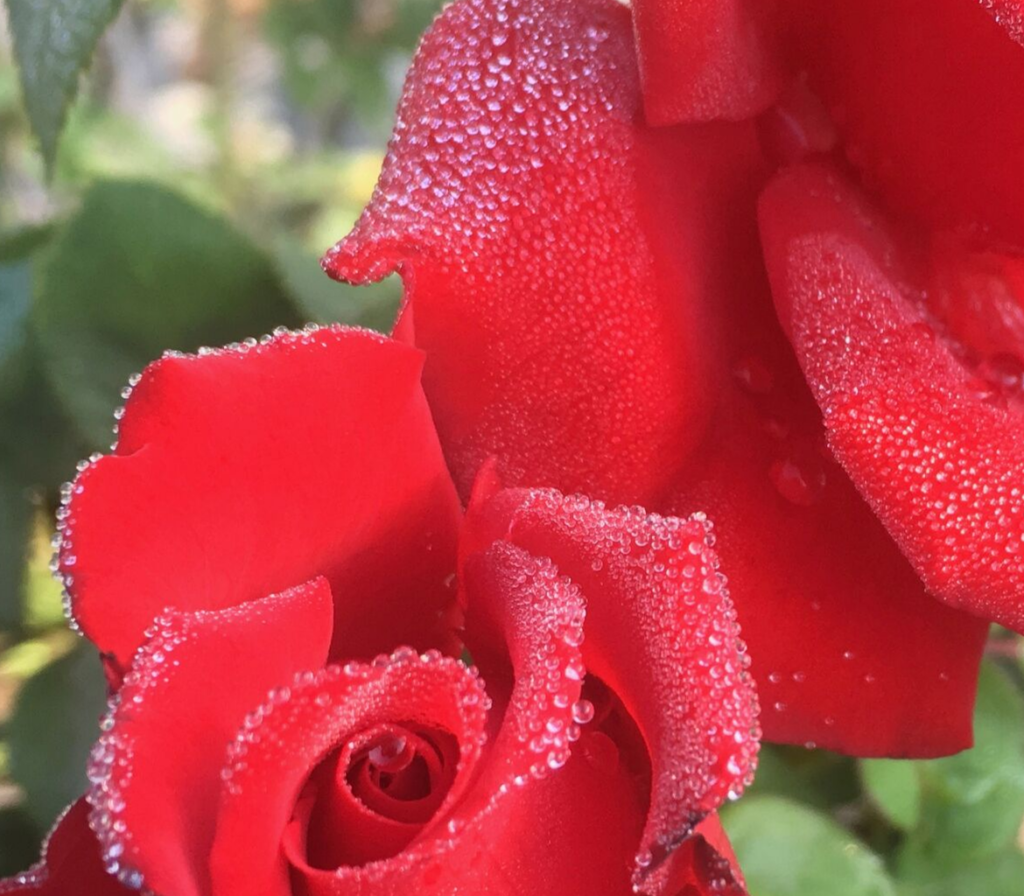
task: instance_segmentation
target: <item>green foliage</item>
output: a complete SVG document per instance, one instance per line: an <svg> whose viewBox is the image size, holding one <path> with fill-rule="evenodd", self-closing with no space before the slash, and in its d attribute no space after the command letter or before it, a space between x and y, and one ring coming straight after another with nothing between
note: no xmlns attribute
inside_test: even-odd
<svg viewBox="0 0 1024 896"><path fill-rule="evenodd" d="M411 46L441 6L438 0L400 0L387 4L360 3L355 0L309 0L300 4L287 0L273 0L264 19L267 35L281 48L286 83L292 93L303 106L315 113L322 128L344 124L344 111L351 108L365 124L388 125L392 109L388 101L389 72L395 51Z"/></svg>
<svg viewBox="0 0 1024 896"><path fill-rule="evenodd" d="M99 718L105 707L105 684L96 653L88 644L81 642L71 652L49 665L28 680L21 691L7 731L11 770L14 777L24 789L26 812L41 829L48 829L59 812L84 792L86 786L85 767L89 752L96 738Z"/></svg>
<svg viewBox="0 0 1024 896"><path fill-rule="evenodd" d="M865 845L825 814L801 804L777 797L751 797L745 798L722 813L724 823L738 857L750 891L758 896L893 896L897 891L880 858L869 850Z"/></svg>
<svg viewBox="0 0 1024 896"><path fill-rule="evenodd" d="M69 425L46 378L32 326L31 309L38 284L39 257L53 235L53 226L37 226L23 229L0 236L0 308L0 344L8 348L0 354L0 470L12 485L53 487L69 475L76 460L85 453L84 443Z"/></svg>
<svg viewBox="0 0 1024 896"><path fill-rule="evenodd" d="M284 237L276 243L274 255L278 270L301 317L317 323L339 323L362 326L386 332L393 322L401 295L401 283L396 277L372 285L356 287L330 280L321 270L315 256L305 251L297 241Z"/></svg>
<svg viewBox="0 0 1024 896"><path fill-rule="evenodd" d="M862 761L861 772L866 792L880 812L899 830L913 830L921 818L922 788L919 773L914 764L903 760L876 759Z"/></svg>
<svg viewBox="0 0 1024 896"><path fill-rule="evenodd" d="M956 756L918 763L924 797L921 821L914 838L951 857L970 858L994 853L1009 844L1017 834L1024 816L1024 703L1019 692L1006 674L990 663L982 666L975 713L975 747Z"/></svg>
<svg viewBox="0 0 1024 896"><path fill-rule="evenodd" d="M18 485L0 467L0 632L19 627L21 622L23 589L26 569L25 562L31 529L32 507L24 490Z"/></svg>
<svg viewBox="0 0 1024 896"><path fill-rule="evenodd" d="M12 876L27 869L38 860L38 847L39 835L38 830L26 812L21 807L9 807L0 811L0 878Z"/></svg>
<svg viewBox="0 0 1024 896"><path fill-rule="evenodd" d="M113 181L96 184L87 194L80 209L55 238L42 260L41 283L33 315L47 371L66 410L93 448L102 450L110 441L112 416L128 378L167 349L193 350L205 344L218 345L260 334L297 321L269 258L224 219L211 214L173 192L150 183Z"/></svg>
<svg viewBox="0 0 1024 896"><path fill-rule="evenodd" d="M755 782L749 790L749 795L762 796L768 795L784 797L829 811L857 799L859 791L855 762L849 758L823 750L809 750L799 747L764 744L761 749Z"/></svg>
<svg viewBox="0 0 1024 896"><path fill-rule="evenodd" d="M1024 888L1024 855L1018 847L1006 847L989 855L967 859L957 855L951 856L940 849L923 847L914 841L897 858L898 896L1020 896Z"/></svg>
<svg viewBox="0 0 1024 896"><path fill-rule="evenodd" d="M48 171L52 170L56 156L58 140L66 118L68 107L76 94L80 74L87 65L104 30L120 8L124 0L7 0L8 16L18 63L25 106L41 147Z"/></svg>

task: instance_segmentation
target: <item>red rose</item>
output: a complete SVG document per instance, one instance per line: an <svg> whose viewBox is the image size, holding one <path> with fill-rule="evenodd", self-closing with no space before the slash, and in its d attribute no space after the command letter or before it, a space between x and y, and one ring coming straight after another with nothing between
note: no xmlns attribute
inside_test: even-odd
<svg viewBox="0 0 1024 896"><path fill-rule="evenodd" d="M397 269L406 283L406 303L395 333L427 351L424 382L449 464L464 496L482 459L495 454L506 482L547 485L676 514L704 511L716 522L721 553L761 693L766 737L867 755L934 756L968 747L977 668L990 619L1024 631L1024 176L1024 49L1020 3L960 0L845 3L636 0L635 13L606 0L461 0L436 22L412 67L377 192L354 230L324 260L334 277L363 283Z"/></svg>
<svg viewBox="0 0 1024 896"><path fill-rule="evenodd" d="M756 700L707 521L653 516L547 490L504 489L488 465L464 516L449 478L420 383L421 353L363 330L310 329L194 357L171 354L147 369L130 393L114 453L86 464L67 494L59 556L75 619L106 656L116 691L90 766L91 792L58 827L40 869L0 887L0 892L109 894L138 888L170 896L572 892L618 896L630 892L743 894L714 810L751 777L757 745ZM456 659L465 646L475 666Z"/></svg>

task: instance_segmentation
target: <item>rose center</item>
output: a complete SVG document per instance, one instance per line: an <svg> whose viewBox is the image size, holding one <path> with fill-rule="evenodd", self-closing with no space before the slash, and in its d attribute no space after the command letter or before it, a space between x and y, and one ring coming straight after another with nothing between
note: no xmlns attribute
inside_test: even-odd
<svg viewBox="0 0 1024 896"><path fill-rule="evenodd" d="M302 833L307 861L313 867L331 870L343 866L357 866L400 853L440 808L455 776L460 752L455 738L447 732L411 723L380 724L359 734L323 760L308 781L295 809L295 828Z"/></svg>

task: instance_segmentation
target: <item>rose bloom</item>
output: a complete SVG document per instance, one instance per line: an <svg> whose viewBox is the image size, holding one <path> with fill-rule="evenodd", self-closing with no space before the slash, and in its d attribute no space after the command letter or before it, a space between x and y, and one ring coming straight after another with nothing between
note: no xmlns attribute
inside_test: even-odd
<svg viewBox="0 0 1024 896"><path fill-rule="evenodd" d="M332 277L364 283L398 271L406 296L391 342L340 329L279 336L262 346L157 362L131 394L115 454L86 467L70 491L59 558L76 620L105 655L115 697L92 763L93 789L55 831L44 864L13 890L120 892L125 884L164 895L446 893L741 894L743 885L713 811L750 778L757 735L753 691L728 592L750 653L767 738L867 755L936 756L968 747L977 668L989 621L1024 629L1024 260L1024 117L1024 21L1014 0L880 0L856 4L638 0L634 12L609 0L457 0L428 32L411 69L377 192L353 231L323 261Z"/></svg>
<svg viewBox="0 0 1024 896"><path fill-rule="evenodd" d="M484 466L465 512L449 476L420 382L422 352L363 330L314 327L196 356L170 354L149 367L130 391L113 455L88 461L67 491L59 556L75 620L103 654L114 695L90 764L91 790L52 834L43 865L0 891L111 894L136 889L175 896L528 892L743 894L715 809L751 780L757 748L757 701L707 519L661 517L543 489L504 489L492 464Z"/></svg>
<svg viewBox="0 0 1024 896"><path fill-rule="evenodd" d="M465 0L448 9L425 38L406 85L377 192L352 233L327 254L324 267L335 277L361 283L398 270L407 300L395 334L426 350L424 382L449 464L464 496L483 458L496 454L506 483L549 486L675 515L704 511L712 521L759 691L766 738L869 756L937 756L969 747L977 669L990 621L1024 631L1024 21L1019 0L872 0L868 2L636 0L634 10L595 0Z"/></svg>

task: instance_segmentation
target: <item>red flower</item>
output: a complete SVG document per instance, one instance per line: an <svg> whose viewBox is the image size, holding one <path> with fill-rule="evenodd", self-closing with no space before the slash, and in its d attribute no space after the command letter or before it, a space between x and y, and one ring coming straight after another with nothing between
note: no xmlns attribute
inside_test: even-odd
<svg viewBox="0 0 1024 896"><path fill-rule="evenodd" d="M506 482L547 485L678 514L704 510L713 521L761 694L766 737L869 755L939 755L968 747L977 668L989 620L1024 630L1024 259L1024 116L1024 31L1019 2L960 0L846 3L637 0L635 14L607 0L460 0L437 21L414 62L377 192L355 228L324 260L329 274L358 283L400 271L407 299L395 333L427 351L424 382L449 464L464 496L482 459L495 454Z"/></svg>
<svg viewBox="0 0 1024 896"><path fill-rule="evenodd" d="M420 382L421 353L363 330L309 329L194 357L172 354L151 366L130 391L115 452L84 465L61 514L60 562L75 619L106 656L116 691L90 766L91 792L57 828L40 869L0 886L0 892L109 894L137 888L175 896L504 892L610 894L630 892L743 894L714 810L751 778L757 744L756 701L707 522L649 515L547 490L503 489L491 467L485 468L465 517L448 476ZM473 668L456 658L465 645Z"/></svg>

